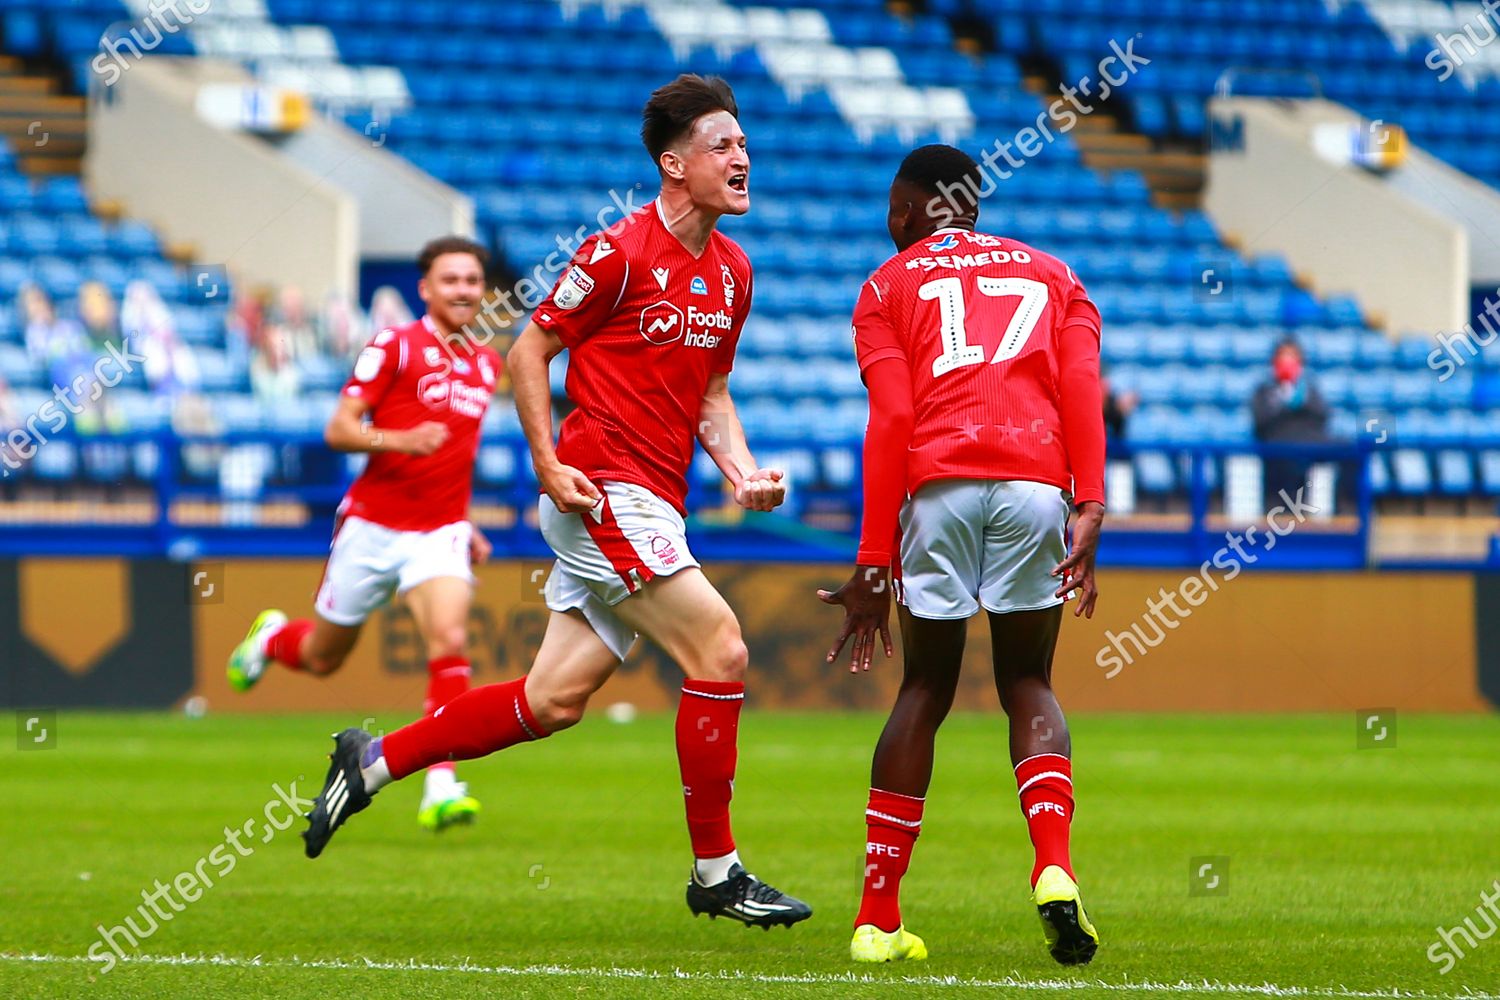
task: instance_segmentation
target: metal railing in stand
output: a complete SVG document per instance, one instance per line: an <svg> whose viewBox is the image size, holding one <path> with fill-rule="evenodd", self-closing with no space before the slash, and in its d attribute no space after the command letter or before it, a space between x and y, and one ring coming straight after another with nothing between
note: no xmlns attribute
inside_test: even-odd
<svg viewBox="0 0 1500 1000"><path fill-rule="evenodd" d="M313 433L241 433L209 438L162 433L55 437L0 479L0 555L111 555L140 558L320 557L326 553L336 507L358 470L361 457L334 453ZM1370 566L1370 529L1377 490L1406 496L1423 486L1371 479L1426 463L1429 473L1453 453L1471 476L1471 496L1500 500L1500 442L1462 446L1424 442L1375 443L1363 440L1311 445L1205 445L1180 442L1130 443L1111 449L1110 465L1125 472L1126 489L1111 478L1110 513L1099 551L1102 565L1198 567L1242 543L1255 558L1240 558L1244 568L1352 569ZM854 556L861 504L860 442L756 439L753 444L762 462L789 470L789 503L773 514L749 514L734 507L712 462L700 453L689 474L689 534L695 555L704 560L847 562ZM491 435L482 440L474 489L474 514L494 543L498 557L547 558L550 554L534 525L538 490L525 441L518 435ZM1431 479L1432 491L1464 492L1463 481ZM1302 499L1288 510L1279 490Z"/></svg>

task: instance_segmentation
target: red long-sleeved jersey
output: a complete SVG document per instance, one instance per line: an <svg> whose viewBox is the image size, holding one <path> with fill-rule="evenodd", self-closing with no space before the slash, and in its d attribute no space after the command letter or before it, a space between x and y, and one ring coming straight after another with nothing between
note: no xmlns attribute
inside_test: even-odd
<svg viewBox="0 0 1500 1000"><path fill-rule="evenodd" d="M934 479L963 478L1043 482L1072 492L1074 502L1103 501L1104 436L1099 378L1100 315L1082 285L1064 262L1015 240L946 228L891 257L864 285L854 315L854 337L859 364L871 394L871 415L865 450L865 512L858 563L876 566L890 561L901 500Z"/></svg>

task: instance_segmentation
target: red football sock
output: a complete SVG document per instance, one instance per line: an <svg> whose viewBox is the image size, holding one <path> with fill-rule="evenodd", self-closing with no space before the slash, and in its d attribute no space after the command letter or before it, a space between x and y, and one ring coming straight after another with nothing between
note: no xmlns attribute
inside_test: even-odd
<svg viewBox="0 0 1500 1000"><path fill-rule="evenodd" d="M447 656L428 661L428 685L423 707L424 714L429 715L469 690L471 670L468 658L461 656Z"/></svg>
<svg viewBox="0 0 1500 1000"><path fill-rule="evenodd" d="M435 762L478 758L519 743L540 739L549 735L535 719L525 695L525 676L513 681L471 689L427 716L383 737L381 751L385 757L392 779L400 779Z"/></svg>
<svg viewBox="0 0 1500 1000"><path fill-rule="evenodd" d="M730 821L729 806L737 761L737 728L744 695L744 685L740 682L720 682L688 679L684 684L676 721L676 742L685 799L687 822L695 858L718 858L735 851Z"/></svg>
<svg viewBox="0 0 1500 1000"><path fill-rule="evenodd" d="M423 709L424 715L430 715L468 690L471 671L469 660L463 656L447 656L428 661L429 682ZM427 770L452 772L456 769L451 761L442 761L430 766Z"/></svg>
<svg viewBox="0 0 1500 1000"><path fill-rule="evenodd" d="M899 901L900 882L906 873L914 846L920 831L924 799L871 788L866 813L867 835L865 875L862 900L854 925L873 924L885 932L894 932L901 924Z"/></svg>
<svg viewBox="0 0 1500 1000"><path fill-rule="evenodd" d="M289 621L271 634L266 641L266 650L269 657L291 670L299 671L305 668L301 658L301 645L306 636L314 630L314 623L306 618Z"/></svg>
<svg viewBox="0 0 1500 1000"><path fill-rule="evenodd" d="M1073 877L1069 851L1069 831L1074 808L1071 763L1066 756L1047 753L1027 758L1015 766L1021 807L1035 851L1035 863L1031 876L1033 888L1043 868L1057 864Z"/></svg>

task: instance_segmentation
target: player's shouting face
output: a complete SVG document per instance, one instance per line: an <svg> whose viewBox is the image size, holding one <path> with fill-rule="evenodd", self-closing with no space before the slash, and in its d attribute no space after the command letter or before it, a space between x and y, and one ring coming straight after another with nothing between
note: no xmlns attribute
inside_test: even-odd
<svg viewBox="0 0 1500 1000"><path fill-rule="evenodd" d="M662 156L660 163L664 174L683 183L693 204L703 210L719 215L744 215L749 209L748 178L750 165L745 136L735 116L725 109L700 116L689 132Z"/></svg>
<svg viewBox="0 0 1500 1000"><path fill-rule="evenodd" d="M446 332L455 332L463 328L475 318L485 291L485 277L482 263L471 253L454 252L437 255L418 285L419 294L433 320Z"/></svg>

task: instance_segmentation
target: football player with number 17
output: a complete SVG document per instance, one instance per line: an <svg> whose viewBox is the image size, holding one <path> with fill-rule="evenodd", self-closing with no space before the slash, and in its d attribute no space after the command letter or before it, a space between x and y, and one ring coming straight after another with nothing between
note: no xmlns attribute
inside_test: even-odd
<svg viewBox="0 0 1500 1000"><path fill-rule="evenodd" d="M974 160L951 146L917 148L904 160L890 189L888 229L898 251L863 286L853 319L856 354L869 394L862 533L854 575L838 592L818 594L847 613L829 661L853 638L853 669L868 669L878 639L892 655L887 616L893 587L899 606L906 666L899 695L875 751L867 811L866 878L850 955L859 962L926 958L926 945L903 927L897 894L921 826L938 728L952 705L962 662L968 620L982 607L989 613L995 685L1009 720L1009 747L1023 812L1036 853L1029 885L1052 956L1064 965L1091 960L1099 940L1083 909L1068 850L1073 801L1070 736L1049 681L1065 595L1078 592L1077 613L1091 616L1095 601L1094 556L1103 515L1104 436L1099 378L1100 314L1073 273L1062 261L1017 241L975 231L983 179ZM1076 516L1069 552L1064 532L1071 513Z"/></svg>
<svg viewBox="0 0 1500 1000"><path fill-rule="evenodd" d="M767 512L783 502L786 487L780 470L760 468L750 454L727 384L752 295L750 263L737 245L715 230L719 217L747 212L749 160L733 94L722 80L685 75L653 93L643 112L642 138L661 176L660 197L608 230L590 236L507 355L520 418L544 495L539 502L540 531L558 558L544 589L550 620L529 674L511 682L475 688L434 714L376 740L358 729L339 734L330 770L305 834L308 856L316 856L345 819L364 808L383 785L438 762L477 757L552 735L579 722L587 704L643 634L670 655L686 674L677 716L676 742L694 862L685 894L692 913L728 917L749 926L791 925L812 915L810 907L750 875L738 858L729 812L737 759L737 735L748 655L736 616L700 570L684 537L686 478L696 439L719 466L741 507ZM554 445L547 363L564 350L571 352L565 390L575 406Z"/></svg>

